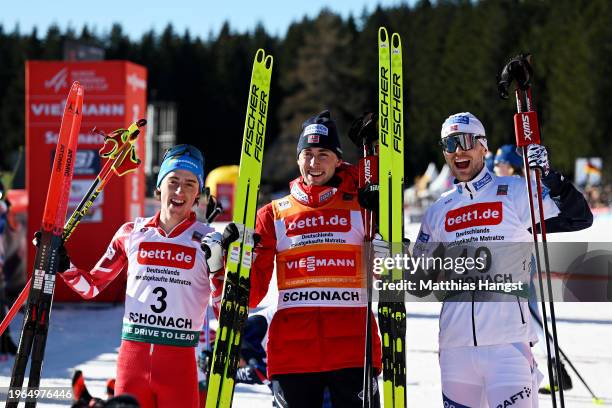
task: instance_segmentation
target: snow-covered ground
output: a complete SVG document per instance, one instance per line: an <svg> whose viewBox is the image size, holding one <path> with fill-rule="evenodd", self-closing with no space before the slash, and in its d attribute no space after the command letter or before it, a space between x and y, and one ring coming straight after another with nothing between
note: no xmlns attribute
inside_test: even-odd
<svg viewBox="0 0 612 408"><path fill-rule="evenodd" d="M74 369L83 369L89 389L96 396L104 396L106 379L114 376L121 329L122 306L82 304L78 305L56 304L53 309L52 320L47 346L42 386L70 386L70 380ZM561 347L571 360L590 387L604 402L604 406L612 406L612 303L556 303L557 325ZM441 407L441 395L437 354L437 339L439 303L409 303L406 308L409 314L407 322L407 391L409 407ZM251 408L270 407L272 399L267 387L237 385L234 406ZM589 242L612 242L612 217L597 217L594 227L569 237L551 237L551 240L567 240ZM592 407L593 403L590 394L567 364L565 364L574 382L574 389L565 393L566 407ZM0 387L8 387L13 360L0 362ZM68 402L43 401L39 407L69 407ZM21 326L22 315L18 315L11 327L14 340ZM540 396L540 407L551 407L550 397ZM541 355L539 360L542 371L546 371L545 359ZM416 234L419 226L412 226L408 230ZM271 301L275 298L271 293L267 301Z"/></svg>

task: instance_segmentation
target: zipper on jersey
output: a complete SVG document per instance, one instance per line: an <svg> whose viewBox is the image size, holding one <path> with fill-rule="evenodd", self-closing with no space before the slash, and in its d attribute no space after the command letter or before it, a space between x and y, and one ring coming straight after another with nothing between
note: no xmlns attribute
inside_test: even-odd
<svg viewBox="0 0 612 408"><path fill-rule="evenodd" d="M525 321L522 309L520 303L519 297L517 296L516 295L517 303L519 308L521 319L522 324L525 324Z"/></svg>
<svg viewBox="0 0 612 408"><path fill-rule="evenodd" d="M475 315L474 304L475 300L474 299L475 295L475 291L472 291L472 324L473 340L474 346L477 346L476 332L475 321Z"/></svg>
<svg viewBox="0 0 612 408"><path fill-rule="evenodd" d="M469 187L468 183L465 183L465 189L469 192L470 196L470 199L473 199L473 194Z"/></svg>

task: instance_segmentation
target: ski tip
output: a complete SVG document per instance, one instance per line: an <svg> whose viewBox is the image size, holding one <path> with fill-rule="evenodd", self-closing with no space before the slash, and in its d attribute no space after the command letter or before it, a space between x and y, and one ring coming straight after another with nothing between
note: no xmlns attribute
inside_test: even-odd
<svg viewBox="0 0 612 408"><path fill-rule="evenodd" d="M136 123L136 124L139 128L142 127L146 126L147 122L147 120L145 119L139 119Z"/></svg>
<svg viewBox="0 0 612 408"><path fill-rule="evenodd" d="M387 42L388 40L388 34L386 28L381 26L382 27L379 27L378 33L379 41L382 42Z"/></svg>
<svg viewBox="0 0 612 408"><path fill-rule="evenodd" d="M401 38L399 34L398 33L394 33L392 34L391 43L392 47L397 49L401 47Z"/></svg>
<svg viewBox="0 0 612 408"><path fill-rule="evenodd" d="M264 49L261 48L257 50L255 55L255 59L258 63L262 63L264 61L265 57L265 53Z"/></svg>
<svg viewBox="0 0 612 408"><path fill-rule="evenodd" d="M272 55L267 55L265 59L265 63L264 65L267 70L271 70L273 65L273 59Z"/></svg>
<svg viewBox="0 0 612 408"><path fill-rule="evenodd" d="M82 97L84 93L84 87L78 81L74 81L71 86L69 93L75 95Z"/></svg>

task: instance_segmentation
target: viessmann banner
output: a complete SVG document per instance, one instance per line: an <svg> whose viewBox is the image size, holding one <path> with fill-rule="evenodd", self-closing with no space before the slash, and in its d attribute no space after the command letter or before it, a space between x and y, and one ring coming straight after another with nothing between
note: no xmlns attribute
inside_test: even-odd
<svg viewBox="0 0 612 408"><path fill-rule="evenodd" d="M84 86L85 92L82 121L70 195L68 214L72 212L104 164L97 153L103 143L103 136L90 132L94 127L107 132L122 127L146 116L146 90L147 72L144 67L125 61L69 62L59 61L27 61L26 67L26 185L29 201L28 233L31 237L40 226L51 166L67 94L72 81L78 81ZM90 269L103 254L114 233L122 223L144 214L144 172L142 168L121 178L114 177L97 199L87 216L71 237L67 245L74 264L83 269ZM114 301L122 299L124 279L119 279L98 296L98 301ZM56 289L56 300L81 300L78 296L60 282ZM139 156L144 162L144 134L140 135L136 148ZM28 258L28 271L32 270L34 251L30 251Z"/></svg>

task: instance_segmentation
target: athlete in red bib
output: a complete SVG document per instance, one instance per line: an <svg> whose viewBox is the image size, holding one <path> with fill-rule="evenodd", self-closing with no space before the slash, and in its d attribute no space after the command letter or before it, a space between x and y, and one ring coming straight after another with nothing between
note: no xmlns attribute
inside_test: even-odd
<svg viewBox="0 0 612 408"><path fill-rule="evenodd" d="M178 145L167 152L162 163L157 182L156 196L161 200L161 209L154 217L137 219L120 227L113 238L105 254L91 271L80 270L73 265L61 275L65 282L86 299L93 298L123 271L127 271L127 285L121 344L118 358L115 391L117 395L126 393L135 396L143 408L169 408L180 407L197 408L199 404L195 347L203 324L206 307L211 296L217 310L223 284L223 251L221 247L221 235L197 220L192 209L199 199L204 185L204 158L199 150L189 145ZM200 246L205 242L212 251L208 262ZM68 264L67 254L61 263Z"/></svg>
<svg viewBox="0 0 612 408"><path fill-rule="evenodd" d="M268 366L268 377L272 379L276 400L289 407L322 407L324 388L328 387L333 407L350 407L361 406L364 356L366 300L361 267L361 248L364 238L364 226L357 197L358 174L355 167L343 161L335 123L326 111L304 122L302 127L297 152L301 176L290 183L290 194L261 208L257 213L256 230L261 236L252 270L250 306L255 307L266 294L275 262L277 271L278 309L270 323L267 348ZM373 365L379 373L381 365L381 350L377 327L373 322ZM377 391L373 400L379 400Z"/></svg>

